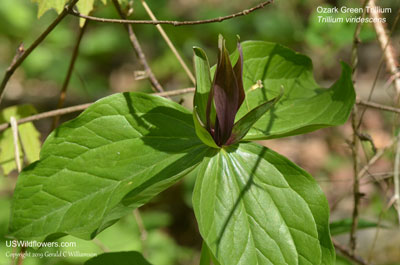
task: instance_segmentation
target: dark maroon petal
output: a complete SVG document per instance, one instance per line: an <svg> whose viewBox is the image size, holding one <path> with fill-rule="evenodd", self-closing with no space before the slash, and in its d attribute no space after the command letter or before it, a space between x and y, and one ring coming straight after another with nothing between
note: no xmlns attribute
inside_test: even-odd
<svg viewBox="0 0 400 265"><path fill-rule="evenodd" d="M239 41L238 40L237 47L239 53L239 57L234 67L234 71L236 78L239 91L238 108L236 109L239 109L243 102L245 98L245 93L243 85L243 53L242 48Z"/></svg>
<svg viewBox="0 0 400 265"><path fill-rule="evenodd" d="M217 67L215 73L213 84L214 99L219 125L219 133L215 132L219 139L213 138L221 145L225 143L230 137L238 107L239 97L239 89L235 74L230 61L229 54L225 46L225 42L220 35L219 42L219 54Z"/></svg>

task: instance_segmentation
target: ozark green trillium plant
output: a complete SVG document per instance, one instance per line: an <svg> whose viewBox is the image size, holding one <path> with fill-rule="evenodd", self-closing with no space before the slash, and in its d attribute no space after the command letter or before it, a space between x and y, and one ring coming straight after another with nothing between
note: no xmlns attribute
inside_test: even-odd
<svg viewBox="0 0 400 265"><path fill-rule="evenodd" d="M320 128L342 124L347 120L355 99L350 68L342 63L342 74L339 80L328 89L320 88L313 79L311 59L278 44L260 41L248 41L238 45L237 49L230 57L221 37L217 67L210 68L206 54L199 48L194 48L194 60L197 81L193 113L173 101L153 95L132 92L112 95L96 102L74 120L65 123L53 132L43 144L40 160L26 167L19 176L13 199L10 232L15 238L29 240L50 240L68 234L85 239L91 239L134 209L142 205L195 169L197 177L193 195L193 207L203 241L201 264L237 265L270 264L334 264L335 254L329 231L329 210L326 198L315 181L309 174L281 155L252 141L276 138L306 133Z"/></svg>

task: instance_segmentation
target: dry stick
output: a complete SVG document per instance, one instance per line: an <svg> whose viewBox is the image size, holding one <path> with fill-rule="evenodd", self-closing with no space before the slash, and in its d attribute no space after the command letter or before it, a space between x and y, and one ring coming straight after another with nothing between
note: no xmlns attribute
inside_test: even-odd
<svg viewBox="0 0 400 265"><path fill-rule="evenodd" d="M399 224L400 222L400 176L399 170L400 164L400 141L397 141L397 145L395 158L394 169L394 176L393 174L394 182L394 192L393 199L396 210L397 210Z"/></svg>
<svg viewBox="0 0 400 265"><path fill-rule="evenodd" d="M14 116L11 116L10 118L10 122L12 130L13 139L14 149L15 162L16 162L18 173L20 173L22 169L20 158L19 145L19 138L18 125L16 120ZM23 255L26 249L25 247L21 247L20 254L18 257L16 265L21 265L23 264L24 256L25 255Z"/></svg>
<svg viewBox="0 0 400 265"><path fill-rule="evenodd" d="M164 91L163 87L160 84L151 69L144 54L140 44L135 34L131 25L125 25L126 28L128 32L131 43L133 47L140 62L144 68L148 75L150 81L152 85L155 89L156 91L160 92ZM113 3L115 7L121 18L126 19L126 15L125 14L122 10L118 0L113 0Z"/></svg>
<svg viewBox="0 0 400 265"><path fill-rule="evenodd" d="M146 257L147 257L147 251L146 242L148 234L143 222L139 209L135 209L133 212L135 220L136 220L140 232L140 236L142 243L142 248L143 256Z"/></svg>
<svg viewBox="0 0 400 265"><path fill-rule="evenodd" d="M359 99L357 99L356 102L356 104L363 106L380 110L387 111L391 112L398 113L400 114L400 108L397 108L372 102Z"/></svg>
<svg viewBox="0 0 400 265"><path fill-rule="evenodd" d="M388 37L384 23L378 22L373 24L376 30L381 47L385 56L386 65L388 70L392 76L394 80L394 86L396 90L397 96L397 104L400 97L400 80L398 68L398 62L396 58L395 50L391 43L391 35ZM400 143L398 143L396 150L394 170L394 197L393 195L394 204L398 214L398 220L400 224L400 176L399 172L400 156ZM379 21L380 15L376 10L375 0L370 0L371 12L371 17L372 17ZM391 33L393 32L396 25L399 19L400 15L400 10L396 17Z"/></svg>
<svg viewBox="0 0 400 265"><path fill-rule="evenodd" d="M370 16L378 21L377 23L373 23L378 36L378 40L385 55L385 59L388 70L394 78L394 86L398 95L400 95L400 77L398 76L399 72L398 67L398 63L396 57L395 51L386 32L385 26L380 20L380 15L376 9L375 0L370 0L369 6L371 7Z"/></svg>
<svg viewBox="0 0 400 265"><path fill-rule="evenodd" d="M75 45L73 51L71 59L67 73L60 93L59 100L57 105L57 109L61 109L64 104L66 96L66 92L69 84L78 54L81 41L88 23L87 19L84 23L83 27L80 28L77 40ZM58 126L60 118L60 116L59 115L54 117L52 126L51 130L52 130Z"/></svg>
<svg viewBox="0 0 400 265"><path fill-rule="evenodd" d="M19 147L19 140L18 125L16 120L14 116L10 117L10 122L12 130L13 139L14 147L14 152L15 164L16 162L18 172L21 172L22 167L21 165Z"/></svg>
<svg viewBox="0 0 400 265"><path fill-rule="evenodd" d="M351 254L355 255L354 254L356 247L356 233L358 225L358 218L359 204L361 196L359 189L359 180L358 176L359 166L358 150L359 142L359 138L357 130L357 116L358 112L357 110L357 106L355 105L352 112L351 121L353 132L353 137L351 145L352 156L353 162L353 173L354 177L353 188L353 195L354 203L352 217L352 224L350 234L350 248ZM352 50L351 65L353 72L353 81L356 67L357 69L358 61L358 53L359 35L361 31L361 23L358 23L355 30L353 38L353 45ZM366 13L366 6L369 0L364 0L363 7L363 12L362 17L364 17Z"/></svg>
<svg viewBox="0 0 400 265"><path fill-rule="evenodd" d="M166 42L167 44L174 54L190 79L191 80L194 85L196 83L195 78L194 76L180 55L166 33L163 29L161 25L156 25L156 27ZM158 20L157 19L153 13L150 8L144 0L141 1L141 2L144 8L148 14L150 18L154 21Z"/></svg>
<svg viewBox="0 0 400 265"><path fill-rule="evenodd" d="M345 256L355 262L362 265L368 265L368 263L364 261L361 257L357 256L345 247L343 246L339 243L336 240L332 239L334 245L337 250Z"/></svg>
<svg viewBox="0 0 400 265"><path fill-rule="evenodd" d="M92 103L85 103L87 104L83 104L56 110L49 111L23 118L17 121L17 124L21 124L25 123L53 117L59 115L63 115L67 114L81 111L87 109ZM161 96L164 97L168 97L180 95L194 92L196 88L187 88L183 89L164 92L157 93L153 93L153 95ZM10 127L10 123L2 123L4 124L0 124L0 131L2 131Z"/></svg>
<svg viewBox="0 0 400 265"><path fill-rule="evenodd" d="M367 100L370 101L372 97L373 92L376 86L381 70L386 57L385 56L388 47L393 49L390 45L390 40L394 32L400 17L400 10L399 10L396 17L391 30L389 36L388 40L384 46L382 52L382 54L378 67L372 86L369 93L368 98ZM366 109L364 109L361 114L360 117L360 119L357 128L361 128L360 127L362 123L363 117L366 111Z"/></svg>
<svg viewBox="0 0 400 265"><path fill-rule="evenodd" d="M132 24L149 24L154 25L163 24L167 24L175 26L192 25L205 24L210 23L221 22L225 20L247 15L248 14L264 7L274 2L270 0L261 3L258 5L249 9L244 10L233 14L221 17L209 19L193 21L181 21L159 20L138 20L112 19L102 18L84 15L70 9L69 11L72 15L94 21L108 23Z"/></svg>
<svg viewBox="0 0 400 265"><path fill-rule="evenodd" d="M62 20L68 13L67 9L71 9L79 0L72 0L67 6L67 8L63 10L45 31L35 40L27 50L23 49L21 44L11 64L7 69L0 85L0 105L4 95L6 86L9 80L15 71L28 56L32 52L47 36Z"/></svg>

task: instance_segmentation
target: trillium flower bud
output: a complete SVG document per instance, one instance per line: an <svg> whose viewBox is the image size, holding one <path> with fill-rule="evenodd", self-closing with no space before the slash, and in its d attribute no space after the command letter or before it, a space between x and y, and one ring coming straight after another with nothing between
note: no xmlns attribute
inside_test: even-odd
<svg viewBox="0 0 400 265"><path fill-rule="evenodd" d="M239 40L237 44L237 48L239 55L237 61L233 67L228 51L225 45L225 41L220 34L218 44L219 54L213 81L211 82L208 60L203 50L196 47L194 49L195 53L196 83L196 91L194 99L194 120L196 127L196 132L200 139L209 146L216 147L226 146L237 143L245 136L255 122L273 106L280 96L262 104L252 110L235 123L236 115L245 98L245 91L243 85L243 52Z"/></svg>
<svg viewBox="0 0 400 265"><path fill-rule="evenodd" d="M232 67L230 57L225 45L225 41L222 36L219 36L219 52L218 61L213 82L208 99L206 112L207 120L207 129L211 134L215 142L219 147L227 143L231 135L234 124L236 114L244 100L245 96L242 77L243 71L243 58L242 51L239 41L237 45L239 53L239 58L234 67ZM215 123L211 124L211 107L214 101L215 105L216 113Z"/></svg>

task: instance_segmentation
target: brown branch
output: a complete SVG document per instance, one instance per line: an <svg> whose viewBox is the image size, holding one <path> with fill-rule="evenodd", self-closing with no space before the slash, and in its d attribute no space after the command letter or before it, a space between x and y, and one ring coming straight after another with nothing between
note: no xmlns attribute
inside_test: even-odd
<svg viewBox="0 0 400 265"><path fill-rule="evenodd" d="M392 112L396 113L400 113L400 108L397 108L389 106L376 103L359 99L357 99L355 103L361 106L372 108L380 110Z"/></svg>
<svg viewBox="0 0 400 265"><path fill-rule="evenodd" d="M131 25L125 24L125 26L128 32L130 39L132 45L140 62L144 68L148 75L150 81L152 85L155 89L156 91L160 92L164 91L163 87L160 84L156 78L150 67L144 54L140 44L135 34ZM113 3L115 7L121 18L123 18L123 22L126 18L126 14L123 12L119 3L117 0L113 0Z"/></svg>
<svg viewBox="0 0 400 265"><path fill-rule="evenodd" d="M21 64L30 54L47 36L62 20L68 13L67 9L68 10L72 8L79 0L72 0L67 6L57 17L49 26L31 45L27 50L24 50L22 45L19 46L17 53L14 58L11 64L7 69L0 85L0 105L4 95L6 86L9 80L15 71Z"/></svg>
<svg viewBox="0 0 400 265"><path fill-rule="evenodd" d="M357 263L358 264L364 265L368 265L369 264L360 257L355 255L349 250L344 246L337 242L336 240L332 239L334 245L337 250L342 254L351 260Z"/></svg>
<svg viewBox="0 0 400 265"><path fill-rule="evenodd" d="M156 25L156 27L167 44L179 62L186 73L193 84L194 86L196 82L196 81L194 76L187 65L186 64L183 59L178 52L166 33L163 29L161 25ZM141 2L144 8L152 20L152 21L156 21L157 19L150 8L144 0L141 1Z"/></svg>
<svg viewBox="0 0 400 265"><path fill-rule="evenodd" d="M358 174L359 170L359 162L358 151L360 142L358 130L357 126L357 122L358 110L356 105L354 105L351 117L351 122L352 126L353 134L351 145L352 158L353 162L353 176L354 180L353 185L353 198L354 202L352 216L352 224L350 234L350 242L349 242L351 254L355 253L357 236L356 233L358 225L359 204L361 196L360 191ZM358 46L360 42L359 37L361 30L361 23L358 23L355 30L353 37L352 55L351 56L352 78L354 82L355 71L357 67L358 63ZM362 18L364 18L366 14L366 6L369 0L364 0L363 5L363 9Z"/></svg>
<svg viewBox="0 0 400 265"><path fill-rule="evenodd" d="M80 28L76 43L75 44L71 59L67 73L62 87L60 93L59 100L57 105L57 109L61 109L64 104L66 96L66 92L70 81L75 64L78 55L79 49L80 44L86 28L88 23L87 19L82 27ZM60 115L58 115L54 117L51 131L52 130L57 127L60 119Z"/></svg>
<svg viewBox="0 0 400 265"><path fill-rule="evenodd" d="M17 124L21 124L25 123L53 117L59 115L65 115L71 113L78 112L86 109L93 103L85 103L87 104L83 104L69 107L56 110L49 111L23 118L19 120L17 120ZM194 92L196 88L187 88L183 89L164 92L156 93L151 94L164 97L168 97L180 95ZM0 131L4 131L6 129L10 127L10 123L2 123L4 124L0 124Z"/></svg>
<svg viewBox="0 0 400 265"><path fill-rule="evenodd" d="M209 19L192 21L181 21L159 20L136 20L114 19L102 18L84 15L77 12L71 9L68 10L70 14L78 17L83 18L94 21L108 23L132 24L149 24L153 25L166 24L175 26L194 25L211 23L220 22L230 19L246 15L264 7L274 2L270 0L260 3L260 4L249 9L244 10L233 14L221 17Z"/></svg>
<svg viewBox="0 0 400 265"><path fill-rule="evenodd" d="M375 0L370 0L369 5L371 8L370 16L376 19L377 23L373 23L380 44L385 56L386 65L389 71L394 78L394 86L398 95L400 95L400 79L398 76L399 73L398 68L399 62L398 64L396 53L394 48L387 33L386 26L380 20L380 14L376 10ZM400 15L400 9L398 13Z"/></svg>

